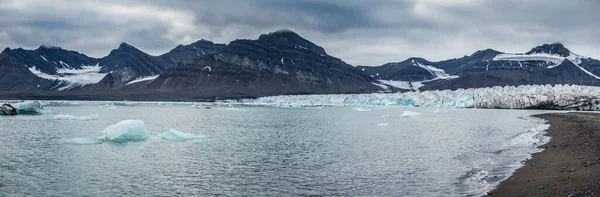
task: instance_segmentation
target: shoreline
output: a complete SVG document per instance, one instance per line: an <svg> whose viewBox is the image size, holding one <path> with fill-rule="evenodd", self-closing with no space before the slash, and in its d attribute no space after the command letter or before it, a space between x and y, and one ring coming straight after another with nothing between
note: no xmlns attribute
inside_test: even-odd
<svg viewBox="0 0 600 197"><path fill-rule="evenodd" d="M513 197L526 196L600 196L600 164L600 144L600 113L552 113L533 115L533 117L544 119L550 126L546 131L545 135L551 137L549 142L538 147L543 151L532 154L531 158L525 162L523 167L519 168L509 177L486 195L491 196L509 196Z"/></svg>

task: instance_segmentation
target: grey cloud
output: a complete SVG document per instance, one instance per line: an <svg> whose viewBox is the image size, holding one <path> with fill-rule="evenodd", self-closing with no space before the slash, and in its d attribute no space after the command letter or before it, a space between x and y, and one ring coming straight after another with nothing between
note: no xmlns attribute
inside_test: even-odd
<svg viewBox="0 0 600 197"><path fill-rule="evenodd" d="M121 42L127 42L154 55L166 52L178 44L186 44L203 38L223 43L239 38L246 39L255 39L261 34L284 28L294 30L302 36L324 47L329 53L355 65L377 65L394 61L401 61L409 57L418 56L433 60L441 60L470 54L477 50L491 48L507 52L523 52L537 45L550 42L562 42L569 48L582 55L600 58L600 40L596 37L600 29L600 11L600 1L586 0L527 0L489 0L485 1L471 0L400 0L396 1L378 0L367 1L357 0L258 0L251 1L233 0L211 1L182 0L178 1L165 0L105 1L96 0L83 1L7 0L0 3L0 22L4 25L0 30L0 45L34 48L42 44L52 44L79 51L98 57L105 55Z"/></svg>

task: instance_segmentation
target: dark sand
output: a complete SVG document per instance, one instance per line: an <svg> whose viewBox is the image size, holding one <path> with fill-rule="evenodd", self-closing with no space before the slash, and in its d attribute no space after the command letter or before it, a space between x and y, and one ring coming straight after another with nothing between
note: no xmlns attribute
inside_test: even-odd
<svg viewBox="0 0 600 197"><path fill-rule="evenodd" d="M548 130L548 134L551 138L550 142L540 147L546 149L539 153L533 154L532 159L527 161L524 167L517 170L509 179L504 181L489 195L494 196L508 196L512 197L527 196L600 196L600 160L600 114L590 113L554 113L550 114L535 115L535 117L546 119L551 126Z"/></svg>

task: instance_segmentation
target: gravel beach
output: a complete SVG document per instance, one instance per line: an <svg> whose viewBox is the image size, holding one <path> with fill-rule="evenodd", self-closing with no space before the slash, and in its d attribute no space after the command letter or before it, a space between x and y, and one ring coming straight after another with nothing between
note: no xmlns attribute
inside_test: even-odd
<svg viewBox="0 0 600 197"><path fill-rule="evenodd" d="M534 116L540 118L547 120L551 127L547 131L547 135L551 137L550 142L539 147L545 149L541 152L533 154L533 158L525 162L525 166L519 169L508 179L504 181L494 190L487 194L491 196L508 196L512 197L527 196L600 196L600 161L600 113L549 113Z"/></svg>

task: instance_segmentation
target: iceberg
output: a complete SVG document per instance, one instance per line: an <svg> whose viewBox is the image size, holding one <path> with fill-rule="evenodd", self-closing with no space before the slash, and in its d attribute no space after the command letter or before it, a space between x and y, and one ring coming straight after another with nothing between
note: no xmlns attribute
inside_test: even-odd
<svg viewBox="0 0 600 197"><path fill-rule="evenodd" d="M157 135L158 136L164 139L172 141L185 141L202 138L206 137L203 135L195 135L187 133L186 133L172 129L171 128L168 132L164 132Z"/></svg>
<svg viewBox="0 0 600 197"><path fill-rule="evenodd" d="M511 86L450 90L439 90L415 92L393 93L351 94L294 95L286 95L262 97L253 99L229 100L219 101L221 105L232 104L279 107L285 105L308 106L336 106L369 107L387 106L394 107L416 107L445 108L449 109L456 108L490 108L513 109L542 109L565 110L578 110L593 111L600 110L600 87L575 85L523 85L521 86Z"/></svg>
<svg viewBox="0 0 600 197"><path fill-rule="evenodd" d="M378 126L387 126L390 124L386 123L379 123Z"/></svg>
<svg viewBox="0 0 600 197"><path fill-rule="evenodd" d="M41 103L37 101L28 101L24 102L11 104L13 106L17 109L17 114L21 115L24 114L38 114L42 113L43 108Z"/></svg>
<svg viewBox="0 0 600 197"><path fill-rule="evenodd" d="M97 120L99 119L99 115L97 114L91 114L93 115L84 116L76 117L78 116L68 115L57 115L53 117L53 119L58 120L77 120L84 121Z"/></svg>
<svg viewBox="0 0 600 197"><path fill-rule="evenodd" d="M416 118L420 116L420 113L416 112L408 111L403 111L403 113L401 115L402 118Z"/></svg>
<svg viewBox="0 0 600 197"><path fill-rule="evenodd" d="M186 141L195 139L204 138L204 135L197 135L186 133L172 129L171 128L168 132L164 132L156 135L150 135L147 130L142 120L124 120L115 124L108 126L102 131L103 135L98 137L81 137L70 139L64 143L71 144L79 145L96 144L100 144L106 142L116 142L137 141L141 141L146 139L152 137L151 139L155 139L157 137L171 141Z"/></svg>
<svg viewBox="0 0 600 197"><path fill-rule="evenodd" d="M140 120L124 120L112 125L107 127L102 131L103 135L99 138L106 140L115 141L136 141L143 140L149 137L149 134L145 127L144 122Z"/></svg>

